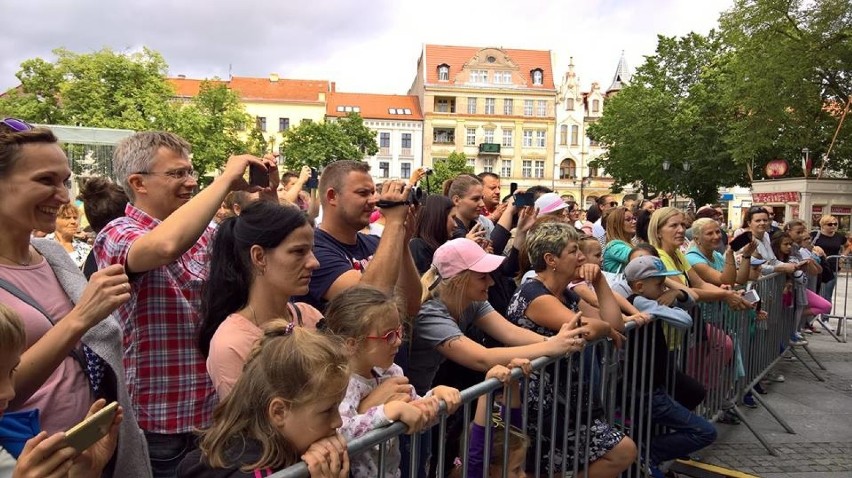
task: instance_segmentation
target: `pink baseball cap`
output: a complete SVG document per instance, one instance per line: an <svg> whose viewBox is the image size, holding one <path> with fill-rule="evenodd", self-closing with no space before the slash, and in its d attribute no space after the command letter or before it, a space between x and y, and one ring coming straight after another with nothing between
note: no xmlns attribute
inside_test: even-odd
<svg viewBox="0 0 852 478"><path fill-rule="evenodd" d="M555 212L563 209L569 206L555 193L544 193L535 202L535 207L538 211L539 216Z"/></svg>
<svg viewBox="0 0 852 478"><path fill-rule="evenodd" d="M497 269L502 263L505 257L488 253L474 241L466 238L459 238L448 241L437 249L434 255L432 264L436 268L443 279L449 279L467 270L482 273L489 273Z"/></svg>

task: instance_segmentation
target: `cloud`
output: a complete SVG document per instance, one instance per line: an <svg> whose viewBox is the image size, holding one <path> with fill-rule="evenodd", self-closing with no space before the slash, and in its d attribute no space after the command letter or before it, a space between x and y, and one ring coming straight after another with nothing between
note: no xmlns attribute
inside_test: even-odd
<svg viewBox="0 0 852 478"><path fill-rule="evenodd" d="M230 69L237 76L265 76L273 71L287 78L324 79L336 81L341 91L406 93L415 75L416 62L425 43L553 50L555 75L561 76L572 56L584 87L597 80L605 89L611 80L622 50L633 69L655 50L657 34L682 35L693 30L704 33L716 25L720 11L730 7L733 0L590 0L583 2L564 0L496 0L484 1L434 0L426 2L382 0L358 1L315 0L308 2L264 0L190 2L125 0L111 2L46 0L34 2L5 2L0 23L0 90L18 84L14 74L23 60L38 56L52 58L50 50L62 46L81 53L108 46L120 50L149 46L163 54L173 75L184 74L190 77L227 77Z"/></svg>

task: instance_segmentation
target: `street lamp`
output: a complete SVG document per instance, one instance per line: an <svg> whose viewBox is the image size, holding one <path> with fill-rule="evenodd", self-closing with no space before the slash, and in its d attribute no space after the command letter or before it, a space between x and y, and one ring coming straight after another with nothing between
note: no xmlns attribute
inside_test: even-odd
<svg viewBox="0 0 852 478"><path fill-rule="evenodd" d="M669 171L672 165L672 161L665 159L667 160L663 160L661 165L663 170L667 172ZM691 168L691 164L689 161L685 161L681 164L684 173L688 173ZM673 197L672 201L676 208L676 204L677 182L674 189L672 193ZM679 174L676 175L679 176Z"/></svg>
<svg viewBox="0 0 852 478"><path fill-rule="evenodd" d="M591 177L586 177L579 180L580 192L580 200L579 204L582 209L585 209L584 194L584 190L587 185L591 183ZM578 181L575 179L573 182L576 187Z"/></svg>

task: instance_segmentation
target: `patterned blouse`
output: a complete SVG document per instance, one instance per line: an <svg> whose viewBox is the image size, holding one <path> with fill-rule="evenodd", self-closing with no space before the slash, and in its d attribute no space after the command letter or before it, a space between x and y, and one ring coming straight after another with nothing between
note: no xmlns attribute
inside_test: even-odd
<svg viewBox="0 0 852 478"><path fill-rule="evenodd" d="M89 254L92 248L87 242L74 238L72 241L73 250L67 252L78 268L82 269ZM58 241L55 236L55 233L49 233L44 238Z"/></svg>

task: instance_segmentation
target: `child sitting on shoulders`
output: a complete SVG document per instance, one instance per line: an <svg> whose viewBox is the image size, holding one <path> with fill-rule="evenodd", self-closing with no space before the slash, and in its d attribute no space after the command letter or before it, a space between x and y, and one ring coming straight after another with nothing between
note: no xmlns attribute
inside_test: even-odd
<svg viewBox="0 0 852 478"><path fill-rule="evenodd" d="M399 421L407 425L409 434L416 433L434 424L440 400L445 401L449 415L456 410L461 400L457 389L444 386L435 387L423 398L419 397L394 360L403 340L404 328L401 318L402 307L397 298L371 287L356 286L335 297L328 305L324 321L320 324L344 341L352 374L343 400L338 407L343 422L340 431L344 438L351 440L377 428ZM388 443L384 461L385 469L380 473L378 469L379 457L378 447L351 458L351 471L354 478L399 477L401 457L398 439L391 439Z"/></svg>

